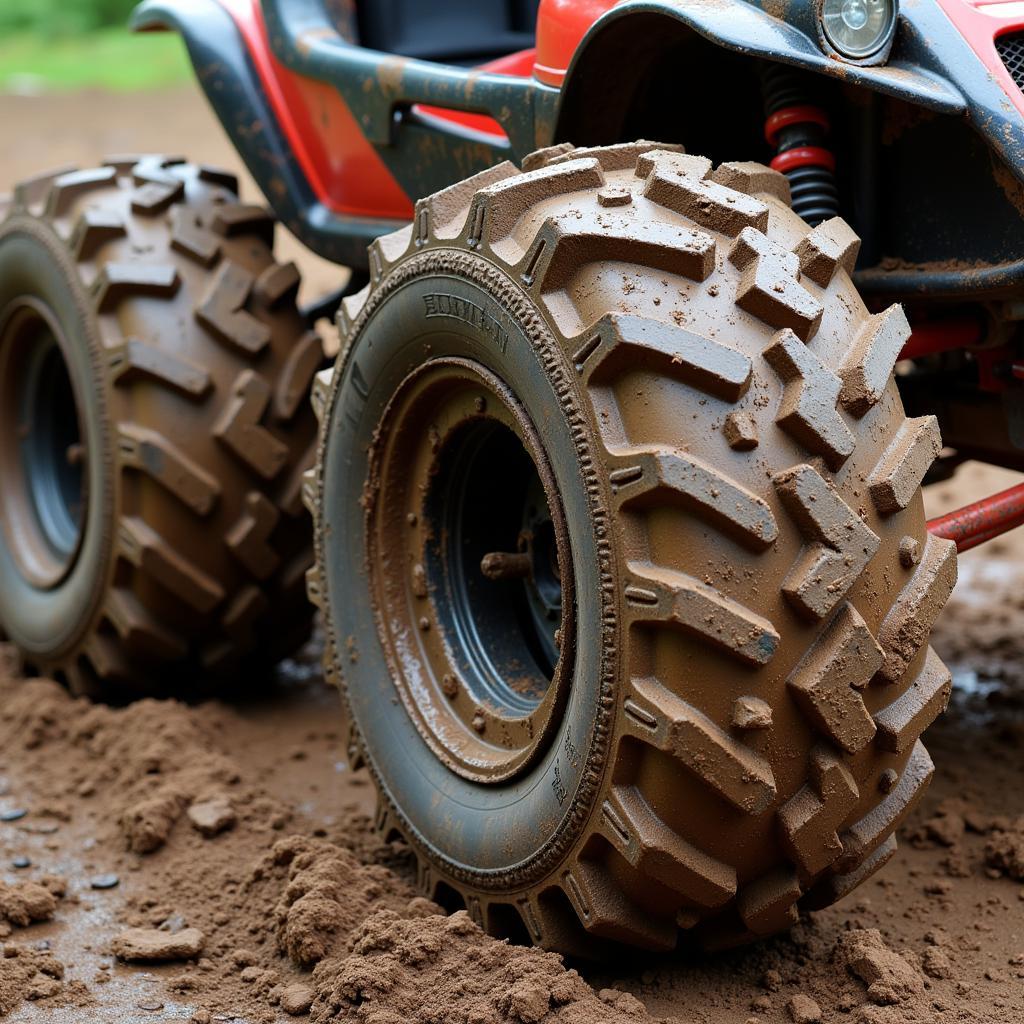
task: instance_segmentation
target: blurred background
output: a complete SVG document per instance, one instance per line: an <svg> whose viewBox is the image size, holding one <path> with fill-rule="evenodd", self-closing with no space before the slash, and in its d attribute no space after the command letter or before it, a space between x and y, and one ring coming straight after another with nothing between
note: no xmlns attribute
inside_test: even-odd
<svg viewBox="0 0 1024 1024"><path fill-rule="evenodd" d="M0 0L0 89L6 93L30 94L52 90L91 88L128 90L163 87L187 81L188 69L180 42L164 33L133 38L127 30L127 20L136 0Z"/></svg>
<svg viewBox="0 0 1024 1024"><path fill-rule="evenodd" d="M181 38L174 32L133 34L126 27L136 0L0 0L0 123L3 133L0 149L0 197L19 181L49 170L94 166L110 155L160 153L223 167L239 174L244 200L264 203L198 87ZM307 253L282 227L277 231L279 259L296 261L304 275L302 294L306 299L330 290L342 282L344 271Z"/></svg>

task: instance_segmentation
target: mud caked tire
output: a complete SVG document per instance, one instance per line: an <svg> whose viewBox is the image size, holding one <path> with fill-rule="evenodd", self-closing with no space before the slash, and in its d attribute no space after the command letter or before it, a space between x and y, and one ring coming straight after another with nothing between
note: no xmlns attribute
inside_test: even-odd
<svg viewBox="0 0 1024 1024"><path fill-rule="evenodd" d="M263 671L308 636L311 617L302 582L312 558L308 519L301 503L301 471L311 463L316 424L307 402L309 382L323 361L321 342L306 326L295 305L299 278L294 266L273 261L273 222L264 209L239 203L235 178L226 172L157 157L113 159L100 168L44 175L18 186L0 217L0 625L31 670L52 675L79 692L123 700L153 692L195 696Z"/></svg>
<svg viewBox="0 0 1024 1024"><path fill-rule="evenodd" d="M321 442L304 494L316 521L317 562L308 586L327 626L326 673L339 682L351 725L351 757L366 760L380 794L379 826L410 841L425 892L445 902L461 901L491 932L590 954L605 940L667 950L685 933L708 945L727 945L787 928L801 908L825 905L855 888L895 851L894 831L919 798L934 769L918 736L947 704L951 678L926 641L956 578L954 545L927 534L919 482L940 447L935 418L906 419L892 373L909 328L899 307L870 315L849 279L859 241L838 218L812 230L789 209L786 179L756 163L721 164L650 143L581 150L563 147L530 156L524 173L507 163L418 203L413 225L371 246L372 283L342 306L342 356L313 384ZM537 652L502 661L521 586L534 534L519 533L519 549L480 561L511 501L515 443L488 447L490 436L517 437L545 484L566 602L549 682L524 667ZM457 477L461 444L492 419L466 459L482 465ZM505 663L519 665L505 689L495 679ZM463 500L456 522L445 509Z"/></svg>

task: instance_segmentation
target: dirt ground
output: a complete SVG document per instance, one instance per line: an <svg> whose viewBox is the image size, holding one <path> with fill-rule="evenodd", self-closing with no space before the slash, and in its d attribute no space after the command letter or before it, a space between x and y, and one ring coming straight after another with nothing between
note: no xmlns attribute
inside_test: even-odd
<svg viewBox="0 0 1024 1024"><path fill-rule="evenodd" d="M899 853L872 881L833 908L806 916L789 935L725 955L625 957L612 971L497 942L480 933L464 914L446 917L415 893L403 848L378 843L371 828L372 798L366 774L347 769L337 725L336 697L320 680L316 643L281 669L275 687L231 706L146 702L117 710L72 699L49 681L18 679L10 650L0 648L0 1014L24 1022L243 1021L362 1021L368 1024L466 1024L669 1020L681 1024L987 1022L1024 1022L1024 603L1017 575L1024 561L1024 530L962 558L958 587L938 626L934 644L954 671L953 707L926 737L938 769L927 799L901 831ZM186 91L137 97L0 98L0 187L52 165L89 163L111 152L178 152L230 167L238 162L197 95ZM1012 475L971 465L927 494L930 515L1010 483ZM339 273L282 238L282 251L305 269L309 294L331 288ZM155 942L175 958L169 963L137 962Z"/></svg>

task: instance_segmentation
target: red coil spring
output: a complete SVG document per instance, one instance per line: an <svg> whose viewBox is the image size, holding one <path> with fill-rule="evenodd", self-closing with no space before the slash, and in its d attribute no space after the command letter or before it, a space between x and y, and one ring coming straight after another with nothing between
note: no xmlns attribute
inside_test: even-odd
<svg viewBox="0 0 1024 1024"><path fill-rule="evenodd" d="M834 177L836 163L834 154L823 144L830 127L827 115L821 108L810 104L790 103L772 111L765 121L765 139L778 152L769 165L789 178L794 210L810 223L815 225L838 214L838 197Z"/></svg>

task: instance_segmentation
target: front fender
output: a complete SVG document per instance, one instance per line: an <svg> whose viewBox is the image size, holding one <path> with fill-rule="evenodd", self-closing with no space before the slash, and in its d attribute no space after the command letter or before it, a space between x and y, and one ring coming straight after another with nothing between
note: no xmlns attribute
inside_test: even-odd
<svg viewBox="0 0 1024 1024"><path fill-rule="evenodd" d="M825 52L818 31L816 2L779 3L775 0L730 0L721 3L704 0L626 0L611 7L592 24L577 46L566 75L556 119L556 139L571 137L580 116L579 97L593 91L595 78L601 76L592 55L601 52L612 34L623 38L643 21L646 36L657 36L659 22L685 28L724 49L755 58L793 65L852 86L891 96L939 113L968 116L973 126L1020 179L1024 180L1024 99L1005 90L1007 75L997 76L985 65L940 4L934 0L904 0L891 52L885 64L868 65L845 62ZM641 71L624 68L618 77L617 87L626 87L627 76Z"/></svg>
<svg viewBox="0 0 1024 1024"><path fill-rule="evenodd" d="M852 64L825 53L816 31L815 3L790 3L785 19L768 13L764 7L779 7L770 0L731 0L722 3L705 0L627 0L612 7L592 24L578 45L566 75L563 96L570 95L585 70L593 43L607 32L623 33L638 15L661 16L726 49L755 58L789 64L842 80L843 82L907 100L941 113L961 113L968 107L965 97L940 61L922 62L919 36L936 22L928 4L909 6L912 14L903 13L889 61L883 65ZM964 47L960 57L971 52Z"/></svg>

